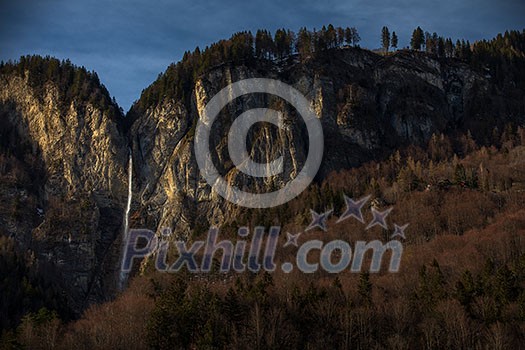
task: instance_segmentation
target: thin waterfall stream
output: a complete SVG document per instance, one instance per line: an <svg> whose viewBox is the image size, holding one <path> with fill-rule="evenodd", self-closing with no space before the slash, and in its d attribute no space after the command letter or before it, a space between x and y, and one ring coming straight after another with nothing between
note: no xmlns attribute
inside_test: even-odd
<svg viewBox="0 0 525 350"><path fill-rule="evenodd" d="M124 256L127 240L128 242L129 220L129 215L131 207L132 195L133 195L132 184L133 162L131 149L129 150L128 173L128 195L126 209L124 215L124 227L122 243L120 258L121 264ZM123 290L128 278L129 274L121 269L119 276L119 282L118 284L119 290Z"/></svg>

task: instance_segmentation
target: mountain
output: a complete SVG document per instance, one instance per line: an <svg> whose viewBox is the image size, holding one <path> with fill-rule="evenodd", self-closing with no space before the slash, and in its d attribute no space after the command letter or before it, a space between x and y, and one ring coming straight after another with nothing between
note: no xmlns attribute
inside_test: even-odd
<svg viewBox="0 0 525 350"><path fill-rule="evenodd" d="M2 64L0 68L0 233L5 253L3 269L18 271L2 285L13 293L2 303L3 327L14 326L24 313L46 306L76 317L90 304L111 299L116 293L120 250L128 191L128 157L130 147L133 161L131 219L130 227L143 227L158 231L165 226L173 228L175 237L189 239L206 231L210 225L261 224L290 220L300 216L312 203L303 197L268 211L247 210L227 202L215 193L200 175L194 152L195 127L204 107L216 93L229 84L247 78L262 77L280 80L292 86L308 98L322 125L324 134L324 157L313 187L315 191L336 172L352 169L372 161L386 160L399 150L412 149L429 150L464 156L461 140L473 141L480 145L500 147L508 130L514 132L525 120L525 78L524 33L510 32L489 42L480 42L466 48L468 55L456 57L406 50L384 55L345 45L327 46L315 52L269 54L253 48L253 37L244 32L204 50L186 54L182 61L169 67L140 97L125 116L94 73L65 61L35 56L22 57L19 63ZM304 127L294 109L279 97L254 94L229 103L220 114L211 139L214 161L231 184L260 193L279 188L301 169L309 149ZM227 131L241 112L254 108L269 106L282 111L286 127L284 131L267 124L258 125L249 132L248 151L253 158L266 162L283 155L285 172L271 178L250 179L235 169L228 155ZM318 193L311 196L317 204L329 199ZM367 185L374 177L367 173Z"/></svg>
<svg viewBox="0 0 525 350"><path fill-rule="evenodd" d="M0 234L12 239L29 268L29 274L45 280L46 289L52 288L62 302L58 307L78 313L91 303L109 298L114 287L114 272L118 267L118 249L114 251L114 241L121 236L123 209L127 194L127 139L121 126L123 116L105 88L101 85L96 74L49 57L27 56L16 64L7 64L0 67L1 179ZM25 297L13 285L7 286L13 294L12 302ZM41 290L44 299L49 290Z"/></svg>
<svg viewBox="0 0 525 350"><path fill-rule="evenodd" d="M194 153L194 135L196 122L210 99L224 87L242 79L263 77L280 80L294 87L309 99L322 124L324 135L324 155L317 181L323 180L332 172L355 167L371 160L386 159L394 150L413 145L426 148L432 136L444 134L453 138L468 133L480 144L491 144L494 130L503 130L507 124L521 124L524 118L523 87L517 76L508 75L501 83L492 76L496 73L487 65L480 70L464 61L407 50L384 56L357 48L346 47L326 50L302 62L297 55L280 60L257 59L228 62L209 67L200 75L192 76L191 69L198 69L203 54L188 55L181 64L171 67L145 91L129 112L128 118L133 119L129 134L131 139L137 180L134 201L136 224L152 228L172 227L182 237L190 237L194 231L204 232L211 223L222 224L239 219L243 210L213 193L200 176ZM229 182L241 188L246 185L255 192L265 192L269 189L279 188L299 172L308 152L308 144L304 128L293 108L279 98L257 94L249 97L242 97L227 105L213 126L211 146L215 153L214 163L226 165L218 170ZM263 125L253 130L248 141L251 156L266 163L282 155L284 159L284 172L279 176L261 180L248 179L228 162L228 131L236 117L244 111L263 106L273 106L282 111L287 124L294 126L280 132L274 126ZM184 95L168 89L169 86L184 86Z"/></svg>

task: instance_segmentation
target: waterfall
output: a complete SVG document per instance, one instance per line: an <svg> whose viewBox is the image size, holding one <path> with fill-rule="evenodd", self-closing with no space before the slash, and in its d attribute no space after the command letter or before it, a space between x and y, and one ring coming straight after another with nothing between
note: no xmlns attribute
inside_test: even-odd
<svg viewBox="0 0 525 350"><path fill-rule="evenodd" d="M133 167L132 152L130 148L129 152L128 171L128 195L126 208L123 221L124 225L122 244L120 259L121 263L125 253L127 240L128 240L129 222L129 215L131 207L132 195L132 177ZM119 277L119 290L123 290L128 278L128 273L121 270Z"/></svg>

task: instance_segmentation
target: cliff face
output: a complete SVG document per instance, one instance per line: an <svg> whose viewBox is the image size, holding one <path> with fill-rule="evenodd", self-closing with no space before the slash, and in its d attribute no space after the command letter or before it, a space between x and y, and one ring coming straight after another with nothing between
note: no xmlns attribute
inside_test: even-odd
<svg viewBox="0 0 525 350"><path fill-rule="evenodd" d="M125 120L95 76L86 81L85 72L48 65L40 69L4 69L0 81L0 234L14 238L31 266L55 286L59 286L69 308L78 312L91 302L109 298L115 292L124 212L126 205L128 148L131 144L133 159L133 188L131 228L143 227L154 230L171 226L177 238L188 238L195 232L200 233L209 227L235 221L242 210L216 195L200 175L194 152L194 138L197 121L206 105L215 94L228 85L242 79L257 77L276 79L289 84L305 95L322 123L324 135L324 157L316 180L322 180L332 171L350 168L370 160L385 157L397 148L411 144L425 145L433 133L471 132L480 141L487 140L495 126L501 127L510 121L524 122L523 90L510 95L491 82L491 70L473 70L467 65L451 59L436 59L424 53L401 52L385 57L360 49L345 48L324 52L302 63L293 58L275 62L263 61L247 64L224 64L207 70L193 79L183 98L168 94L138 109L144 94ZM223 109L213 126L210 144L215 165L230 184L252 192L267 192L279 189L300 171L308 154L309 145L305 126L293 107L278 97L261 94L252 94L238 98ZM283 173L269 178L250 178L237 170L228 156L228 132L234 120L242 113L253 108L271 108L282 112L285 127L281 129L264 122L250 129L247 147L251 157L265 163L283 156Z"/></svg>
<svg viewBox="0 0 525 350"><path fill-rule="evenodd" d="M2 74L0 81L0 118L2 125L2 179L0 195L5 204L0 212L1 234L15 238L20 250L28 254L31 267L55 285L71 310L78 312L91 302L103 300L111 296L114 285L114 272L118 265L118 238L122 228L123 206L127 193L127 142L122 132L118 129L116 119L111 117L96 104L77 98L67 101L61 95L55 81L46 81L43 86L36 87L29 83L29 76L35 72L26 71L22 74ZM16 165L4 159L13 155L17 160Z"/></svg>
<svg viewBox="0 0 525 350"><path fill-rule="evenodd" d="M260 77L277 79L292 85L309 99L323 126L325 145L324 155L318 179L325 177L329 172L352 167L374 158L386 156L398 147L411 144L426 145L432 134L471 130L475 137L481 140L489 135L494 126L503 124L523 112L522 102L502 96L490 82L490 70L482 74L455 60L434 59L424 53L400 52L391 56L383 57L364 50L342 49L330 51L305 63L292 60L251 66L226 64L214 68L194 81L189 103L166 96L136 116L130 131L137 178L135 209L140 211L142 219L134 223L150 228L173 227L179 236L188 237L196 227L204 229L210 224L231 221L237 216L238 209L210 191L210 187L200 177L193 149L195 123L208 101L225 86L241 79ZM301 169L308 151L308 144L304 126L291 106L278 98L255 94L249 97L239 98L225 108L214 123L210 144L215 164L230 183L254 192L266 192L270 189L278 189ZM283 112L287 127L284 131L267 125L255 126L250 134L248 145L252 157L268 162L282 155L285 161L283 175L267 179L249 179L235 169L229 159L227 136L232 122L242 112L257 107L269 107Z"/></svg>

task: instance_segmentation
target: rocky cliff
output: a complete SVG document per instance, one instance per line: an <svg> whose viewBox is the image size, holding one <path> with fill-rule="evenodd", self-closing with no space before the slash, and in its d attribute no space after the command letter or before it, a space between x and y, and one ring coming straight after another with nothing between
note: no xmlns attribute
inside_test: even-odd
<svg viewBox="0 0 525 350"><path fill-rule="evenodd" d="M2 140L2 178L0 195L5 204L0 212L1 234L14 238L19 249L29 255L29 264L55 286L70 309L77 313L90 303L110 297L114 288L114 274L118 264L118 239L121 232L123 209L127 193L127 142L117 120L122 117L94 74L55 60L31 57L14 69L4 67L0 80L0 116ZM71 80L64 83L63 78L71 74ZM72 89L77 91L71 96Z"/></svg>
<svg viewBox="0 0 525 350"><path fill-rule="evenodd" d="M323 126L325 143L324 157L317 179L322 179L331 171L353 167L366 161L387 156L394 149L412 144L425 146L433 134L471 131L480 143L489 136L493 128L523 117L523 101L506 96L492 83L490 70L476 70L455 59L439 59L423 53L404 51L384 57L362 49L344 48L329 51L301 63L296 57L276 62L261 61L249 64L224 64L214 67L192 81L190 98L178 99L172 95L164 95L144 109L140 99L129 114L135 119L130 131L138 181L136 190L135 207L141 214L136 224L158 229L164 226L173 227L179 236L188 237L196 227L205 230L208 224L234 220L239 210L214 193L200 176L193 149L195 123L208 101L222 88L238 80L256 77L277 79L292 85L309 99ZM223 110L214 124L210 143L215 164L230 183L257 193L280 188L301 169L308 151L308 144L304 126L293 107L278 98L255 94L248 97L238 98ZM285 161L283 175L267 179L250 180L234 168L228 156L227 135L232 122L241 112L257 107L269 107L282 111L288 127L284 131L265 124L253 128L248 141L252 157L268 162L282 155Z"/></svg>
<svg viewBox="0 0 525 350"><path fill-rule="evenodd" d="M223 63L185 75L171 68L145 91L125 118L95 75L66 62L32 57L0 68L0 187L0 234L14 238L32 269L39 271L52 285L57 286L70 309L78 313L90 303L111 297L115 291L124 211L126 206L128 150L132 148L134 180L130 228L143 227L158 231L163 227L172 227L177 238L187 238L205 231L212 224L219 225L235 221L242 210L215 194L200 175L194 152L195 127L204 107L216 93L229 84L246 78L261 77L279 80L291 85L307 97L322 124L324 135L324 157L316 180L321 180L333 171L349 168L370 160L386 157L395 149L413 144L426 145L433 134L470 131L481 144L490 138L494 127L501 128L509 122L523 123L525 112L522 84L511 77L502 84L495 82L491 68L477 68L455 59L440 58L420 52L402 51L386 56L355 48L339 48L325 51L307 59L291 56L280 60L254 59L249 61ZM210 142L214 163L229 183L253 192L275 190L296 176L304 164L309 147L304 124L293 107L276 96L253 94L238 98L223 109L214 125ZM235 168L228 154L228 131L234 120L244 111L259 107L279 110L283 114L285 129L262 123L250 129L247 147L251 157L261 162L267 162L282 156L284 161L283 173L269 178L249 178Z"/></svg>

